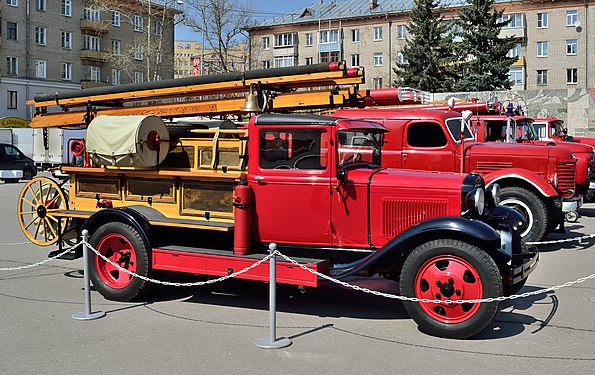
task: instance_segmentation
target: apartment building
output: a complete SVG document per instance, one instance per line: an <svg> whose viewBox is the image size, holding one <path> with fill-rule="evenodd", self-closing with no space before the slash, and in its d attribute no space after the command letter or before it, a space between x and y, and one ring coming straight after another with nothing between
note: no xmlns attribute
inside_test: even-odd
<svg viewBox="0 0 595 375"><path fill-rule="evenodd" d="M152 1L125 0L2 0L0 35L0 61L4 62L0 67L0 117L17 117L31 119L24 102L37 94L100 86L114 85L160 79L173 78L174 10Z"/></svg>
<svg viewBox="0 0 595 375"><path fill-rule="evenodd" d="M397 0L315 0L311 5L293 12L268 19L248 29L251 42L250 61L251 69L313 64L339 60L345 60L349 66L364 66L366 70L366 88L377 88L393 86L397 77L393 70L397 62L403 62L402 52L408 36L407 25L413 2ZM510 68L510 75L514 90L535 89L585 88L594 87L595 80L595 0L566 1L554 0L544 2L517 0L496 1L495 7L504 10L503 20L511 20L502 30L501 37L512 36L518 41L508 56L515 56L519 59ZM457 12L466 4L463 0L442 1L445 6L443 18L447 23L457 18Z"/></svg>
<svg viewBox="0 0 595 375"><path fill-rule="evenodd" d="M216 50L205 47L199 42L188 40L175 40L174 58L175 78L213 74L224 72L221 61ZM227 71L246 71L248 64L248 54L249 50L246 43L239 43L229 48L227 56Z"/></svg>

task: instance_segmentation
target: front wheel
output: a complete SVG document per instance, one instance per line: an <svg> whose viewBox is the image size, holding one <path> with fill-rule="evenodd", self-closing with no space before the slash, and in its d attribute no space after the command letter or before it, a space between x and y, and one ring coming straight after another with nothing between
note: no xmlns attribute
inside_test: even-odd
<svg viewBox="0 0 595 375"><path fill-rule="evenodd" d="M149 256L148 249L137 230L127 224L111 222L103 225L96 230L91 237L90 242L91 246L114 264L93 253L89 260L91 272L90 276L94 286L106 299L118 301L130 301L136 299L144 293L148 286L146 281L130 274L130 272L147 278L149 274Z"/></svg>
<svg viewBox="0 0 595 375"><path fill-rule="evenodd" d="M517 187L507 187L501 189L501 197L500 204L514 209L522 214L527 219L527 225L520 229L522 238L526 242L540 241L544 236L548 227L548 216L545 204L536 194L526 189Z"/></svg>
<svg viewBox="0 0 595 375"><path fill-rule="evenodd" d="M405 261L401 272L400 283L401 295L420 299L439 300L470 300L500 297L503 292L501 275L493 259L484 251L473 245L462 241L446 239L440 239L427 242L415 248ZM405 308L422 332L439 337L462 339L470 337L480 332L491 322L498 310L499 305L497 301L486 303L440 303L403 301Z"/></svg>

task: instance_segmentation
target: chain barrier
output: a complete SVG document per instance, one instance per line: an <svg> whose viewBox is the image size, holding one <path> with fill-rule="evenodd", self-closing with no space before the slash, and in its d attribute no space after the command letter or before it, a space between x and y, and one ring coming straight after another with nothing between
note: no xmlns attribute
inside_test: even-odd
<svg viewBox="0 0 595 375"><path fill-rule="evenodd" d="M577 241L579 242L579 245L583 239L584 240L595 238L595 234L591 234L589 235L585 235L580 237L576 237L557 240L544 241L536 242L527 242L527 245L541 245L552 244L565 243Z"/></svg>
<svg viewBox="0 0 595 375"><path fill-rule="evenodd" d="M27 269L42 265L49 262L61 257L83 244L83 242L79 242L79 243L68 249L54 256L55 257L48 258L44 260L37 263L25 265L24 266L14 267L0 268L0 271L14 271Z"/></svg>
<svg viewBox="0 0 595 375"><path fill-rule="evenodd" d="M0 246L8 246L25 245L29 245L32 243L30 242L22 242L18 243L1 243Z"/></svg>
<svg viewBox="0 0 595 375"><path fill-rule="evenodd" d="M182 287L201 286L220 282L238 276L255 268L277 255L296 266L321 278L344 287L358 291L387 298L396 299L404 301L440 304L487 303L496 301L500 302L533 296L546 293L585 282L589 280L595 279L595 274L579 278L573 281L550 287L516 295L467 300L445 300L431 299L401 296L373 290L355 285L339 280L327 275L314 270L283 254L276 250L253 264L243 269L221 277L204 281L183 283L162 281L139 275L123 267L104 256L87 242L81 241L71 248L53 257L37 263L18 267L0 268L0 271L10 271L26 269L45 264L64 255L80 245L84 244L103 260L125 273L151 283L169 286ZM557 242L568 242L577 238L572 239L558 240ZM595 235L582 236L581 239L588 238L594 238ZM547 243L553 242L551 241L544 241Z"/></svg>

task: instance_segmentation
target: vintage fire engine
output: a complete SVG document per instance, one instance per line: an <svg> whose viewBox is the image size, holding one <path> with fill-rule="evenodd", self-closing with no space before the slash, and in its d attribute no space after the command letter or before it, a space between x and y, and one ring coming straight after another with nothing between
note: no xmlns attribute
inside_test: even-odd
<svg viewBox="0 0 595 375"><path fill-rule="evenodd" d="M333 112L333 116L362 119L379 122L391 131L387 134L383 158L383 166L422 170L479 173L485 180L488 186L497 182L502 190L502 204L512 207L522 213L528 220L527 226L523 228L522 235L526 241L538 241L558 227L563 230L562 198L569 204L579 205L580 197L575 197L575 169L576 160L568 149L559 147L538 147L527 145L498 143L480 143L475 141L470 128L465 126L460 112L426 108L405 107L401 108L378 108L344 109ZM461 141L461 129L465 133Z"/></svg>
<svg viewBox="0 0 595 375"><path fill-rule="evenodd" d="M281 252L300 262L306 268L340 278L378 275L399 281L402 295L441 301L496 297L518 291L537 264L537 250L522 245L517 227L525 225L523 217L514 210L498 205L499 191L496 184L486 191L480 175L397 170L381 168L382 146L387 129L374 122L308 115L264 114L251 118L248 124L237 129L199 128L179 137L174 135L160 117L142 112L149 108L171 116L213 110L192 102L173 102L133 107L113 107L115 98L131 98L149 85L137 85L133 94L125 85L106 94L86 90L58 97L57 101L100 104L104 94L107 116L95 115L95 109L51 113L40 108L33 124L41 128L47 118L52 125L79 119L79 115L91 115L85 144L76 144L72 150L85 158L79 165L62 165L61 172L70 175L68 192L50 179L36 178L25 185L18 201L18 219L27 238L41 246L64 242L70 232L79 235L84 228L90 231L90 244L119 268L97 256L91 256L91 277L96 289L108 299L127 301L140 297L149 283L122 271L119 266L142 276L153 276L155 271L164 270L211 276L227 275L256 263L266 252L267 244L276 242ZM423 332L443 337L464 338L480 332L498 312L498 303L431 303L406 301L404 306ZM316 275L289 262L278 262L277 282L315 288L320 282ZM245 279L268 281L267 265L260 265L238 276ZM250 72L261 83L272 77L287 79L287 69ZM158 94L171 99L177 90L188 92L165 80ZM203 77L192 83L198 87L214 77ZM211 105L229 104L220 98ZM339 95L334 87L327 96ZM300 78L311 77L312 70Z"/></svg>

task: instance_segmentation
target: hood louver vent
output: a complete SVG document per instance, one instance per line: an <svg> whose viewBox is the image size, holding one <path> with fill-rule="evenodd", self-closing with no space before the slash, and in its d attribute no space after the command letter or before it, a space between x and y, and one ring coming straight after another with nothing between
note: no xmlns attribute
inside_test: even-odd
<svg viewBox="0 0 595 375"><path fill-rule="evenodd" d="M391 199L387 198L382 201L383 216L384 220L383 233L384 237L391 239L416 224L422 221L433 218L447 215L447 201L443 200L396 199Z"/></svg>

